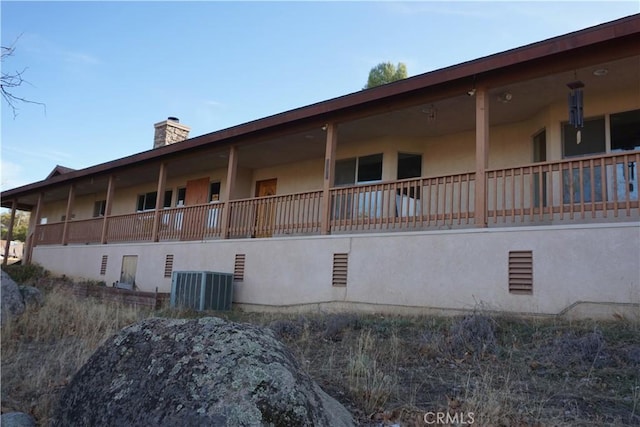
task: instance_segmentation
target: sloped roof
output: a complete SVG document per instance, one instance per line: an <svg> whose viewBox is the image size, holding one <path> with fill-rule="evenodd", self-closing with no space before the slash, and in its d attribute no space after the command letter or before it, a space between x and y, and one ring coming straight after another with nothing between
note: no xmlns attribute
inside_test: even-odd
<svg viewBox="0 0 640 427"><path fill-rule="evenodd" d="M75 170L71 168L59 165L56 165L55 167L46 178L45 180L49 180L53 177L71 172Z"/></svg>

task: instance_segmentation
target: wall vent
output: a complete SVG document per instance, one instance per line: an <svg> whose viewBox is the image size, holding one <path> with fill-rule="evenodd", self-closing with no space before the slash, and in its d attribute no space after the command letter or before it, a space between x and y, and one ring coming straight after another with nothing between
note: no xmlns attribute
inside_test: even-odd
<svg viewBox="0 0 640 427"><path fill-rule="evenodd" d="M332 286L343 287L347 285L348 261L348 253L335 253L333 256Z"/></svg>
<svg viewBox="0 0 640 427"><path fill-rule="evenodd" d="M172 254L167 254L165 258L164 277L166 278L170 278L172 277L173 269L174 255Z"/></svg>
<svg viewBox="0 0 640 427"><path fill-rule="evenodd" d="M533 294L533 258L532 251L509 251L509 292L516 294Z"/></svg>
<svg viewBox="0 0 640 427"><path fill-rule="evenodd" d="M108 260L108 255L103 255L101 261L100 271L100 275L106 275L107 264Z"/></svg>
<svg viewBox="0 0 640 427"><path fill-rule="evenodd" d="M236 254L235 256L234 271L234 275L233 280L236 281L244 281L245 263L246 254Z"/></svg>
<svg viewBox="0 0 640 427"><path fill-rule="evenodd" d="M198 310L198 311L209 310L227 311L231 309L233 294L233 275L228 273L224 273L205 271L175 271L172 276L171 299L171 308L177 307Z"/></svg>

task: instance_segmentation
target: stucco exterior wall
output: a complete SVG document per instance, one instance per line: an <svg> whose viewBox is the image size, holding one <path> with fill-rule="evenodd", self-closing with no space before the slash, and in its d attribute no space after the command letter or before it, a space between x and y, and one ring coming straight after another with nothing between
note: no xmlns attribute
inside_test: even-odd
<svg viewBox="0 0 640 427"><path fill-rule="evenodd" d="M163 277L165 255L174 254L174 270L203 270L233 273L235 254L246 254L244 282L236 283L234 301L245 305L278 306L330 303L351 307L363 304L395 311L408 307L454 310L481 309L504 312L544 314L557 314L579 302L591 304L592 310L582 304L581 317L588 316L604 303L621 305L640 304L640 272L638 268L640 223L625 223L420 232L307 237L134 244L43 246L34 248L33 260L56 274L105 281L108 285L119 279L123 255L138 255L136 282L141 290L169 292L171 280ZM513 250L533 250L533 295L515 295L508 292L508 253ZM334 253L349 253L348 283L345 288L332 286L332 262ZM103 277L99 273L102 255L108 255L107 271Z"/></svg>
<svg viewBox="0 0 640 427"><path fill-rule="evenodd" d="M277 178L277 194L286 194L319 190L323 186L324 159L315 159L313 160L267 168L256 169L253 174L253 182L251 196L255 196L255 182L268 179Z"/></svg>

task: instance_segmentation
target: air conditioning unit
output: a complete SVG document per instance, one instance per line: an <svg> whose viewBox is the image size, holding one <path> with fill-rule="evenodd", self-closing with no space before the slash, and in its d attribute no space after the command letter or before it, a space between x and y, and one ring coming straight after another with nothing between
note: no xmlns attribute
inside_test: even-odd
<svg viewBox="0 0 640 427"><path fill-rule="evenodd" d="M172 309L178 307L192 309L200 311L207 310L227 311L231 309L233 294L233 274L207 271L174 271L172 275L171 302Z"/></svg>

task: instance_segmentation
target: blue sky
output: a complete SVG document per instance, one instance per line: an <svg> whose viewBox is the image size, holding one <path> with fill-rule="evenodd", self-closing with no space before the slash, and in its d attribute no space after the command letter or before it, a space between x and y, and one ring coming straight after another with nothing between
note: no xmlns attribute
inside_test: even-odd
<svg viewBox="0 0 640 427"><path fill-rule="evenodd" d="M13 2L0 2L2 46L15 44L15 55L2 63L2 73L26 69L24 76L29 82L14 91L15 95L46 104L46 113L40 105L21 104L16 118L2 100L1 190L44 179L56 164L79 169L152 148L153 124L174 115L191 128L191 136L197 136L281 112L361 90L372 67L383 61L404 62L412 76L640 12L639 1L617 2L320 2Z"/></svg>

